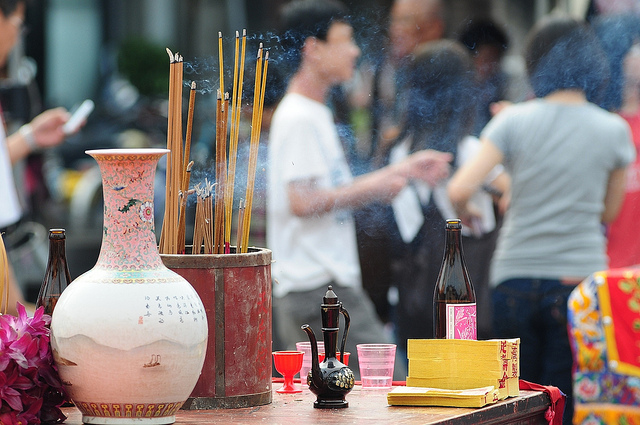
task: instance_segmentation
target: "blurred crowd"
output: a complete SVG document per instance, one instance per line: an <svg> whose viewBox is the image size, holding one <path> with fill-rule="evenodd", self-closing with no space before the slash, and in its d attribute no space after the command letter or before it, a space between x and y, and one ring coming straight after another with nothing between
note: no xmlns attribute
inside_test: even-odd
<svg viewBox="0 0 640 425"><path fill-rule="evenodd" d="M522 55L526 67L527 85L505 72L501 62L510 44L502 23L471 18L454 31L446 31L443 2L432 0L395 0L389 16L389 43L381 57L357 60L362 50L354 43L353 29L341 3L301 0L286 7L281 31L283 48L287 53L287 88L274 113L268 144L267 217L267 246L274 254L274 347L293 348L301 335L295 329L301 322L321 327L313 310L329 284L368 326L351 332L351 349L356 343L394 341L399 347L395 372L405 370L407 338L433 338L433 293L443 254L443 231L445 219L459 216L465 224L464 252L477 293L478 337L521 338L521 379L558 386L568 397L563 420L569 424L573 416L572 350L567 331L567 299L579 283L598 270L638 265L636 225L628 217L636 215L634 173L637 155L639 19L637 4L628 2L626 13L609 14L596 3L584 2L580 17L559 11L539 21L528 35Z"/></svg>
<svg viewBox="0 0 640 425"><path fill-rule="evenodd" d="M377 55L363 55L355 40L349 8L336 1L298 0L286 4L278 32L282 44L272 50L288 58L269 67L254 207L251 245L271 248L274 259L274 349L290 349L305 336L298 327L307 321L319 329L317 306L330 283L352 314L351 355L357 343L392 341L398 345L397 379L406 373L406 340L433 337L433 292L444 252L444 220L458 216L464 223L463 244L466 262L477 294L478 339L521 337L523 379L558 386L572 401L572 355L566 330L567 300L574 287L595 271L640 265L640 159L640 3L592 1L558 2L557 9L532 27L520 56L527 74L516 74L504 64L512 45L506 23L484 17L470 17L454 25L445 19L445 2L438 0L394 0L389 11L386 44ZM163 146L166 141L166 103L162 74L149 87L135 70L141 52L159 51L143 59L161 74L167 58L155 45L139 40L125 46L107 68L97 110L79 132L65 135L61 129L70 113L61 107L43 112L32 82L15 87L7 77L0 99L4 118L0 156L0 194L3 204L0 225L14 265L14 293L20 301L33 301L40 283L26 272L43 265L42 228L71 226L69 238L88 239L84 257L69 259L74 276L91 266L99 245L85 231L101 225L100 177L93 163L81 153L89 147L132 147ZM0 0L0 67L6 65L8 55L24 32L25 2ZM203 167L213 163L214 118L205 104L194 138L194 160ZM565 413L565 423L571 423L571 401ZM15 99L29 99L21 110ZM155 198L162 204L161 184Z"/></svg>

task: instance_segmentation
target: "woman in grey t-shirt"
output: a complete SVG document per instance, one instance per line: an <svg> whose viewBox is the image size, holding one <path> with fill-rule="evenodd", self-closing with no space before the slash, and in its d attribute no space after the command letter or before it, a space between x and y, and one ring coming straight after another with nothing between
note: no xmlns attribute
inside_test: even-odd
<svg viewBox="0 0 640 425"><path fill-rule="evenodd" d="M467 221L472 213L467 208L467 201L495 165L502 163L511 177L510 203L499 238L491 268L494 308L494 331L496 337L519 337L521 341L521 378L535 382L557 386L569 397L564 420L571 422L572 359L566 327L567 297L576 284L595 271L606 269L605 239L600 224L616 217L623 198L625 169L635 156L628 126L621 118L592 104L606 81L608 67L596 39L586 24L567 18L554 17L542 22L531 31L526 48L527 72L537 98L508 108L492 119L481 135L482 146L477 156L459 169L450 181L448 193L462 219Z"/></svg>

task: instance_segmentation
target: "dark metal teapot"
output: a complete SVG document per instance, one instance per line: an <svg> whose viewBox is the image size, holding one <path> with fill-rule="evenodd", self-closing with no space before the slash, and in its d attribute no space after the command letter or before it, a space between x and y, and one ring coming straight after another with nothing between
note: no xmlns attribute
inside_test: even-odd
<svg viewBox="0 0 640 425"><path fill-rule="evenodd" d="M351 391L355 383L355 378L352 370L336 358L338 331L339 333L339 314L343 315L345 319L345 328L340 349L341 359L344 359L344 349L350 324L349 314L339 301L330 284L321 304L322 329L325 351L325 359L319 364L317 344L315 334L308 324L303 325L302 329L307 333L311 346L312 366L307 378L307 383L311 392L318 396L314 404L314 408L348 408L348 403L345 399L346 394Z"/></svg>

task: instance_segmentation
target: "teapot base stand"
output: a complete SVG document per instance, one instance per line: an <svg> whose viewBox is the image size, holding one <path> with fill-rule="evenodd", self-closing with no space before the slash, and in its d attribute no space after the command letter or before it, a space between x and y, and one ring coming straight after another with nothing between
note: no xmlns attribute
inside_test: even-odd
<svg viewBox="0 0 640 425"><path fill-rule="evenodd" d="M347 401L343 399L318 399L313 403L314 408L325 409L330 409L347 408L349 405Z"/></svg>

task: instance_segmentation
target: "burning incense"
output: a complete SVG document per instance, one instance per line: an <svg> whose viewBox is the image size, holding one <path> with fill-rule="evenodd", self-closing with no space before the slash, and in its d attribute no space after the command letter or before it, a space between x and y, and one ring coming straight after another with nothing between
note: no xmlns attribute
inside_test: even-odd
<svg viewBox="0 0 640 425"><path fill-rule="evenodd" d="M179 197L182 180L182 96L183 59L179 54L174 54L167 48L170 59L169 102L167 136L167 147L170 151L167 156L166 193L165 212L160 241L160 252L166 254L176 254L178 250L178 231L180 202Z"/></svg>
<svg viewBox="0 0 640 425"><path fill-rule="evenodd" d="M227 124L224 118L224 105L223 96L225 96L224 86L223 43L222 31L218 33L219 67L219 89L217 95L216 124L215 167L216 182L217 186L215 190L215 218L213 230L214 240L213 253L217 254L223 253L224 235L224 213L223 204L226 175L223 178L222 173L223 163L226 168L226 137L223 139L223 133L226 134L226 128Z"/></svg>
<svg viewBox="0 0 640 425"><path fill-rule="evenodd" d="M248 246L253 197L255 184L255 176L256 170L262 119L262 114L269 56L267 50L263 61L262 56L263 48L261 43L260 45L256 67L255 85L252 118L252 125L250 141L250 152L248 174L247 178L246 203L244 217L242 243L241 252L245 254L248 250Z"/></svg>
<svg viewBox="0 0 640 425"><path fill-rule="evenodd" d="M193 243L192 254L201 254L199 253L209 254L213 254L213 216L212 199L213 189L216 184L212 184L205 178L204 186L199 183L193 188L197 196L196 209L194 224Z"/></svg>
<svg viewBox="0 0 640 425"><path fill-rule="evenodd" d="M220 254L224 253L224 226L225 222L224 213L224 204L227 172L226 159L226 142L229 101L228 93L223 100L218 92L217 107L216 146L216 174L215 207L214 238L214 253Z"/></svg>
<svg viewBox="0 0 640 425"><path fill-rule="evenodd" d="M181 176L180 202L178 231L177 252L181 254L185 254L186 220L186 212L187 198L189 194L190 173L194 163L189 160L191 144L193 120L195 101L196 83L192 81L190 92L186 134L183 163L183 168Z"/></svg>
<svg viewBox="0 0 640 425"><path fill-rule="evenodd" d="M172 220L171 222L175 224L172 230L171 249L171 253L178 254L178 232L180 201L180 189L182 185L183 177L183 149L182 96L183 68L184 61L182 56L179 56L175 86L175 112L174 133L172 143L172 150L171 154L172 158L171 164L173 168L172 172L174 177L172 191Z"/></svg>
<svg viewBox="0 0 640 425"><path fill-rule="evenodd" d="M187 197L194 192L197 196L192 253L200 253L204 246L204 253L231 253L230 245L233 211L233 202L242 99L246 44L246 30L243 30L241 49L239 32L236 32L233 80L233 94L231 98L224 90L223 40L222 32L218 32L220 86L217 97L215 155L215 183L211 184L206 178L203 186L199 184L194 190L189 190L190 174L193 163L190 158L196 83L191 83L186 133L183 151L182 126L182 100L183 58L167 49L170 59L169 104L167 131L167 171L165 212L160 241L160 252L166 254L185 253L186 215ZM239 207L236 252L247 252L257 160L269 55L260 43L256 70L246 196ZM227 160L227 139L229 131L229 151Z"/></svg>
<svg viewBox="0 0 640 425"><path fill-rule="evenodd" d="M246 38L246 29L244 29L242 39L242 48L239 56L239 35L236 31L235 58L233 84L233 94L231 110L231 121L229 151L229 163L225 196L225 253L230 252L231 227L235 179L235 175L237 159L237 150L239 135L239 129L242 101L242 96L244 72L245 60ZM238 70L238 61L240 57L240 67Z"/></svg>
<svg viewBox="0 0 640 425"><path fill-rule="evenodd" d="M192 135L193 119L195 103L196 85L195 81L191 83L189 102L188 117L186 135L185 140L185 144L183 165L185 173L189 162Z"/></svg>

